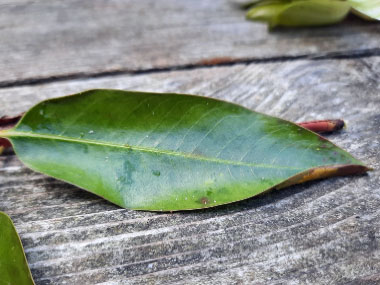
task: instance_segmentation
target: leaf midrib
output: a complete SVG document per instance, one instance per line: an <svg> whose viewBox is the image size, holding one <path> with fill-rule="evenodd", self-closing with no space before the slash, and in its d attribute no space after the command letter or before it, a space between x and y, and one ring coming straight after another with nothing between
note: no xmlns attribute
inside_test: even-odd
<svg viewBox="0 0 380 285"><path fill-rule="evenodd" d="M118 144L107 142L94 140L84 139L80 139L57 135L45 134L7 130L0 132L0 137L3 136L8 138L17 137L27 137L45 139L63 141L84 144L98 145L102 146L119 148L144 152L174 156L177 156L190 159L210 162L233 165L238 166L244 166L258 168L281 169L293 170L297 170L301 171L305 169L303 168L292 167L286 166L282 166L266 164L260 164L248 163L240 161L234 161L202 156L189 153L167 150L157 149L148 147L134 146L126 144Z"/></svg>

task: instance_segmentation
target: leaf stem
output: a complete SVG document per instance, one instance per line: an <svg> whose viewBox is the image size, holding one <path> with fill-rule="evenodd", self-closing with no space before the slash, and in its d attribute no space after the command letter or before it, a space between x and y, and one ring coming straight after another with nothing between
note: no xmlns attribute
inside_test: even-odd
<svg viewBox="0 0 380 285"><path fill-rule="evenodd" d="M48 134L44 134L28 132L22 132L9 130L7 133L7 137L24 137L44 139L62 141L74 143L97 145L111 147L133 150L149 153L161 154L171 156L176 156L201 161L206 161L216 163L235 165L242 166L261 168L271 168L293 170L302 170L302 168L298 167L283 166L272 164L255 163L240 161L242 160L237 161L219 158L202 156L191 153L186 153L178 151L158 149L152 148L153 147L136 146L124 144L113 143L105 141L100 141L80 138L68 137L58 135Z"/></svg>
<svg viewBox="0 0 380 285"><path fill-rule="evenodd" d="M5 138L8 137L8 130L7 129L1 130L0 128L0 141L1 139L1 138Z"/></svg>

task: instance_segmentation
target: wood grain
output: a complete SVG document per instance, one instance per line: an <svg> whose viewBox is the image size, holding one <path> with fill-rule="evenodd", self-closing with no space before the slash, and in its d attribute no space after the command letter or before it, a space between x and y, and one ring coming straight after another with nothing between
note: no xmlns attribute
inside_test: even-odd
<svg viewBox="0 0 380 285"><path fill-rule="evenodd" d="M379 177L380 145L380 88L379 83L380 58L311 61L307 60L208 68L186 71L175 71L133 76L124 75L85 80L76 80L0 90L0 116L18 114L43 99L69 94L91 88L113 88L137 90L193 93L235 102L258 111L295 121L330 118L344 118L348 124L347 130L328 137L376 170L367 175L324 180L287 188L234 204L207 210L164 214L124 210L80 189L29 170L13 155L0 156L0 210L7 212L14 220L25 248L27 257L37 284L267 284L370 284L379 281L380 255L380 181Z"/></svg>
<svg viewBox="0 0 380 285"><path fill-rule="evenodd" d="M174 68L188 65L227 62L242 60L279 59L304 56L319 56L333 52L338 52L344 55L367 50L378 53L380 25L360 20L353 17L335 26L310 29L278 29L270 34L265 24L251 22L244 20L244 12L229 0L163 0L159 1L153 0L95 0L91 1L71 0L51 0L47 2L43 0L0 0L0 86L10 86L60 78L87 77L161 68Z"/></svg>

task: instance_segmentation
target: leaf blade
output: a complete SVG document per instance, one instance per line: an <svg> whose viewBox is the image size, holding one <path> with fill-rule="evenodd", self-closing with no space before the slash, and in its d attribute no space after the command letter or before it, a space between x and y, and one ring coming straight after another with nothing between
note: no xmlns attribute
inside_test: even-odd
<svg viewBox="0 0 380 285"><path fill-rule="evenodd" d="M342 150L311 132L289 122L254 112L233 104L204 97L175 94L162 94L106 90L91 90L81 94L45 101L32 108L13 130L7 131L16 152L24 163L31 168L86 189L123 207L146 210L180 210L210 207L245 199L261 193L304 171L327 165L363 164ZM271 152L279 154L275 157Z"/></svg>

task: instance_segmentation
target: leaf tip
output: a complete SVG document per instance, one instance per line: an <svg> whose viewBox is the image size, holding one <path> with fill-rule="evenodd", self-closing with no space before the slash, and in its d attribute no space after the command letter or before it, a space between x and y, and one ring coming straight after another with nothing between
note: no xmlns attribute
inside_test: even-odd
<svg viewBox="0 0 380 285"><path fill-rule="evenodd" d="M364 165L356 164L349 164L347 165L343 165L329 166L313 168L298 174L283 182L276 186L276 189L281 189L290 186L314 180L324 179L325 178L338 176L359 175L363 174L369 171L372 171L373 169Z"/></svg>

